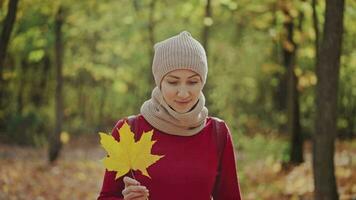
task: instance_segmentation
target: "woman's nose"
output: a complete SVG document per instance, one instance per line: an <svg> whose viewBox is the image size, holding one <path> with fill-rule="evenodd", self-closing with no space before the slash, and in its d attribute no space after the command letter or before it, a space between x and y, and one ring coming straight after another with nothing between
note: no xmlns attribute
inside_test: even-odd
<svg viewBox="0 0 356 200"><path fill-rule="evenodd" d="M178 91L177 96L181 98L187 98L189 96L189 92L185 87L181 87L177 89L179 90Z"/></svg>

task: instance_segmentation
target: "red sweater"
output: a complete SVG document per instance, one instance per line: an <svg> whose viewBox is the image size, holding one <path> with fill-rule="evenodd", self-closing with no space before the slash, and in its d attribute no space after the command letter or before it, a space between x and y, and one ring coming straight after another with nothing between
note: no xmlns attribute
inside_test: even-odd
<svg viewBox="0 0 356 200"><path fill-rule="evenodd" d="M149 190L150 195L149 200L211 200L211 196L215 200L240 200L241 196L236 169L234 150L230 132L226 124L222 131L226 140L225 146L223 148L221 162L221 173L217 177L218 159L216 145L216 140L213 135L212 118L208 118L205 127L196 135L187 137L170 135L162 132L154 128L146 121L142 115L139 115L137 119L137 133L135 133L135 140L139 140L143 132L146 132L154 129L152 140L158 141L153 145L151 153L157 155L166 155L147 169L152 179L142 175L140 171L135 171L134 174L136 179ZM122 200L123 197L121 193L124 188L123 177L115 180L116 172L106 170L102 188L98 200ZM116 140L119 140L117 129L123 125L123 120L119 120L113 129L112 134Z"/></svg>

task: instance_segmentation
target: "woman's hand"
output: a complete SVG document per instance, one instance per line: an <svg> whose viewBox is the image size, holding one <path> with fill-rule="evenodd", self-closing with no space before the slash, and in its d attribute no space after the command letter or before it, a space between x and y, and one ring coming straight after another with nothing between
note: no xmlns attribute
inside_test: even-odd
<svg viewBox="0 0 356 200"><path fill-rule="evenodd" d="M123 180L125 185L125 189L122 192L124 199L125 200L148 200L149 193L148 189L144 186L141 186L139 182L129 177L125 176Z"/></svg>

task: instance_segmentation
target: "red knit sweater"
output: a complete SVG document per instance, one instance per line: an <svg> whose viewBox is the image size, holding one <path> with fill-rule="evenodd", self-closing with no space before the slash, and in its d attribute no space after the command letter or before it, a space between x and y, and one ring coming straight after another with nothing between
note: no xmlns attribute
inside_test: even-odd
<svg viewBox="0 0 356 200"><path fill-rule="evenodd" d="M153 145L151 153L157 155L166 155L147 169L152 179L142 175L140 171L135 171L134 175L137 180L149 190L150 195L149 200L211 200L211 196L215 200L240 200L241 196L236 169L234 150L230 133L226 124L221 132L226 141L222 151L221 166L221 171L218 176L218 161L216 139L213 135L212 118L208 118L206 125L202 131L195 135L187 137L170 135L162 132L154 128L146 121L142 115L139 115L136 122L138 126L135 138L137 141L141 137L142 133L154 129L152 139L158 141ZM116 172L106 171L105 174L102 189L97 200L122 200L123 198L121 193L124 188L123 177L115 180L115 176ZM123 120L120 120L115 126L112 133L116 140L119 140L117 129L123 125Z"/></svg>

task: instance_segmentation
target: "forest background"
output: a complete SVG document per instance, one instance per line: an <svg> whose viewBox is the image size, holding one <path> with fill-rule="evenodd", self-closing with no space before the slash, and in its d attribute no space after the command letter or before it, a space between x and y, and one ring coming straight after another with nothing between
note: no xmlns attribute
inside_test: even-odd
<svg viewBox="0 0 356 200"><path fill-rule="evenodd" d="M209 69L208 80L204 90L210 115L224 119L231 129L236 149L238 169L244 199L315 199L314 193L319 175L313 173L313 167L324 167L326 173L335 175L336 183L326 181L325 185L335 188L340 199L356 199L356 144L354 139L356 130L356 0L329 0L325 1L309 0L241 0L237 1L229 0L122 0L86 1L10 0L0 2L0 28L1 32L0 49L0 199L94 199L100 190L104 167L99 161L105 154L99 146L98 131L109 132L117 120L139 112L141 104L150 97L154 83L151 70L154 44L184 30L188 31L203 44L207 52ZM313 158L323 158L324 149L330 149L331 164L313 164ZM313 149L313 141L323 138L331 142L319 143L320 151ZM327 19L341 19L341 26L328 26ZM330 63L332 69L323 74L323 69L329 69L322 63ZM341 44L337 45L338 40L328 36L339 36ZM336 107L330 110L322 102ZM331 117L328 122L322 116ZM330 131L321 129L329 126ZM332 46L325 48L329 41Z"/></svg>

